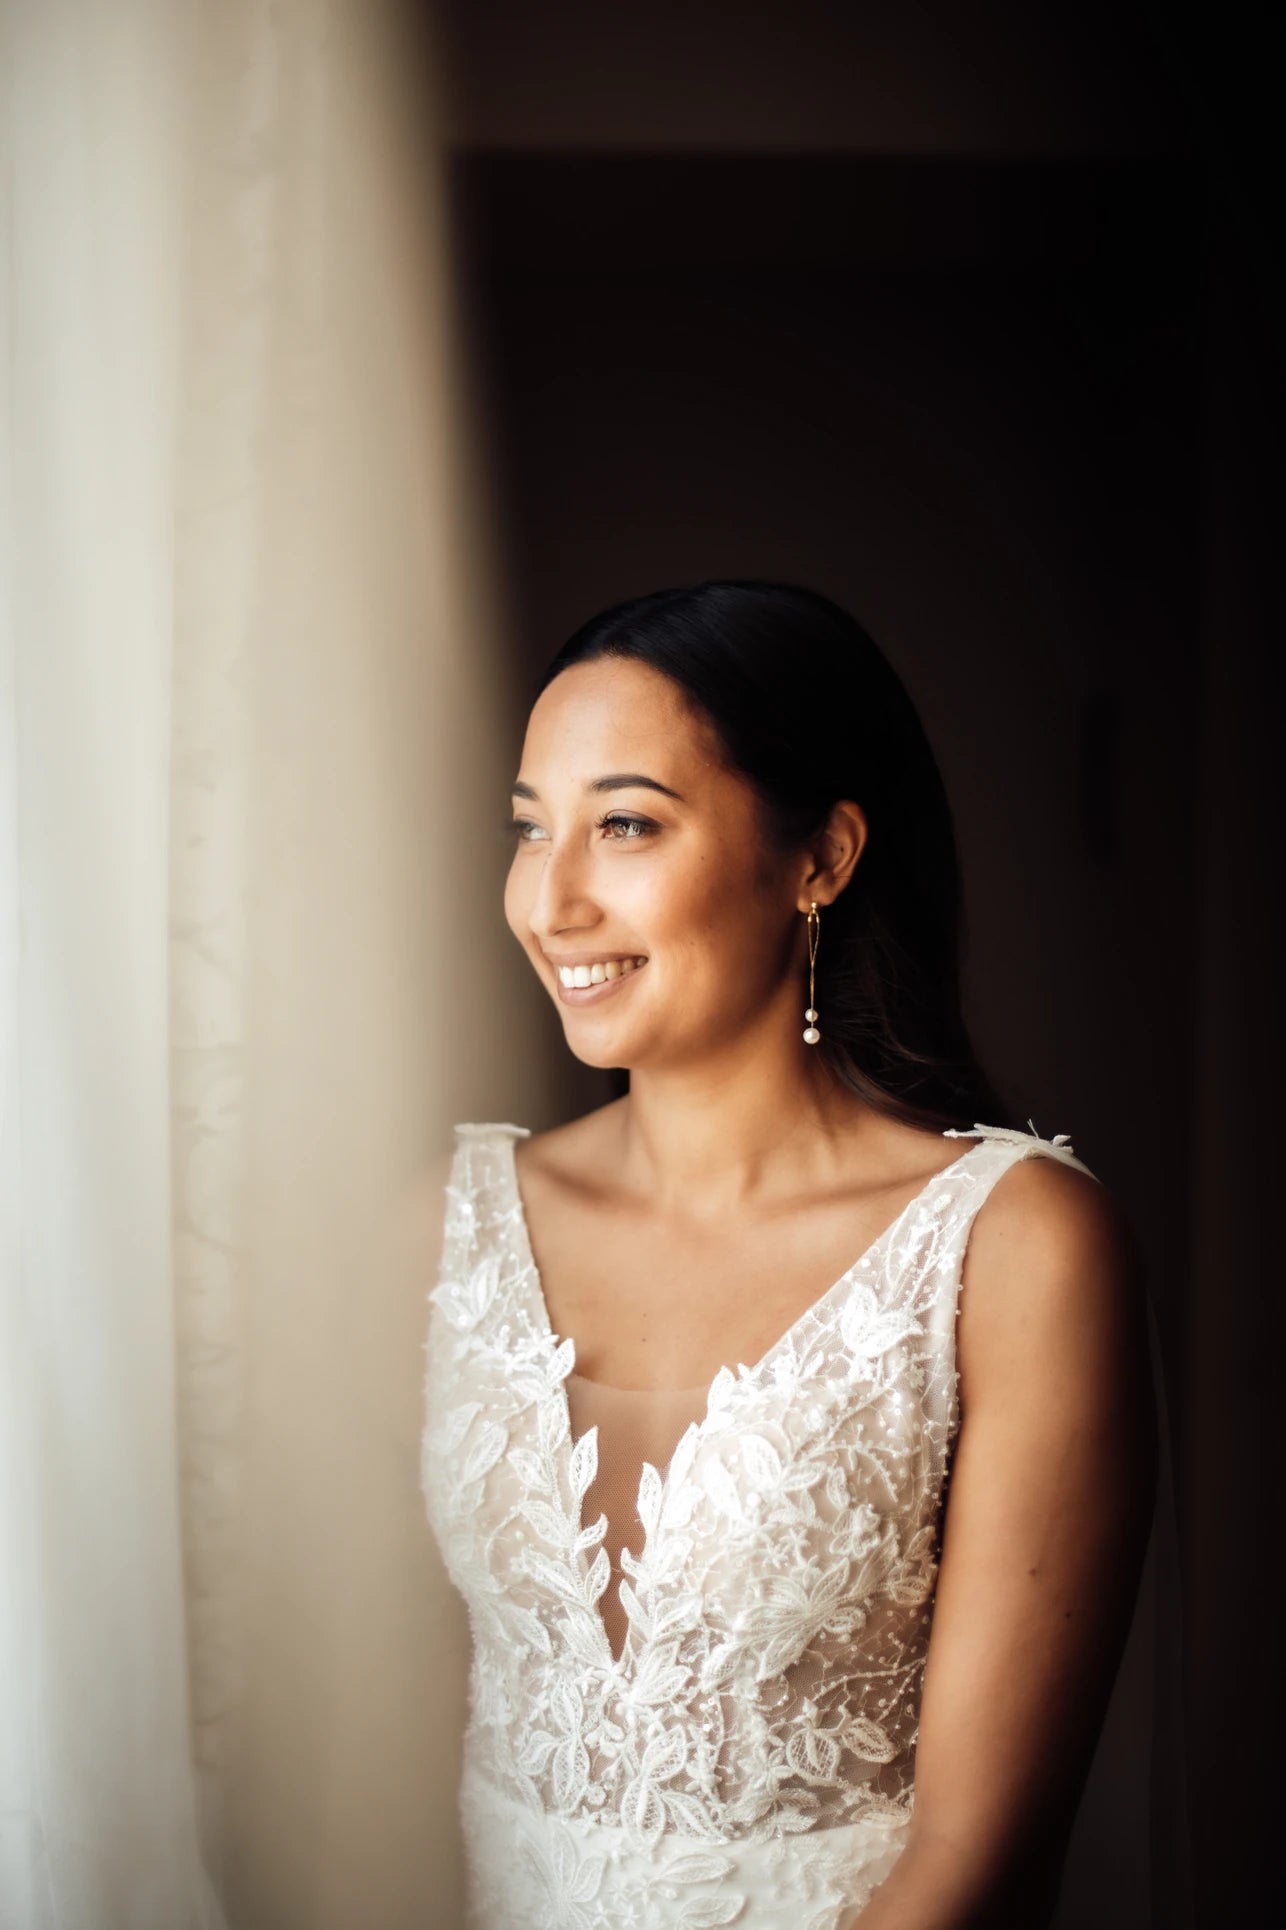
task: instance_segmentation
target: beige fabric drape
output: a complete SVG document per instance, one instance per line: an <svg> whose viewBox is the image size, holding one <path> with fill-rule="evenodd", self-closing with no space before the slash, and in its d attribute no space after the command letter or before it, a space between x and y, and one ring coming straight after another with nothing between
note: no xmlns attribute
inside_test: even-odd
<svg viewBox="0 0 1286 1930"><path fill-rule="evenodd" d="M3 1213L0 1258L0 1913L7 1930L307 1930L454 1923L460 1907L455 1792L465 1634L423 1520L417 1470L426 1285L396 1261L397 1204L454 1119L531 1099L498 1013L527 1024L499 914L502 850L486 836L514 754L470 444L464 359L453 319L432 88L391 13L358 0L8 0L3 17L5 459L0 507L0 926Z"/></svg>

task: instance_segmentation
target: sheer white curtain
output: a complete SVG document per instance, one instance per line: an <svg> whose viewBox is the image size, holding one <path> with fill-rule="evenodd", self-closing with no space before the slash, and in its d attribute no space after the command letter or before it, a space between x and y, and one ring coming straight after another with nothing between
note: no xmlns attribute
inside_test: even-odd
<svg viewBox="0 0 1286 1930"><path fill-rule="evenodd" d="M515 1102L508 1038L487 1012L526 1025L501 938L501 850L480 877L477 857L514 753L468 440L429 89L385 9L355 0L3 0L3 461L0 514L0 1920L7 1930L175 1930L450 1924L459 1908L454 1796L464 1634L420 1514L418 1439L426 1285L397 1260L396 1206L451 1120Z"/></svg>

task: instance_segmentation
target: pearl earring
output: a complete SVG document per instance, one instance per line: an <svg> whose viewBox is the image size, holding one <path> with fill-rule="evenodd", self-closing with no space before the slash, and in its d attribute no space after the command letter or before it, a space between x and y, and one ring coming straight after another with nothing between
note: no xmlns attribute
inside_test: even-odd
<svg viewBox="0 0 1286 1930"><path fill-rule="evenodd" d="M816 1044L821 1036L815 1022L819 1015L815 1007L815 993L814 970L819 934L820 920L815 900L811 901L808 915L808 932L810 976L809 1006L805 1013L807 1026L802 1035L805 1042L811 1045Z"/></svg>

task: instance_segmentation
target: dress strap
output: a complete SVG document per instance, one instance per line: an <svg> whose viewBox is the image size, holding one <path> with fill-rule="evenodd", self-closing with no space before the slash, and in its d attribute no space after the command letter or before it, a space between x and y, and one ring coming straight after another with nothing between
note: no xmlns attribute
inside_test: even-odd
<svg viewBox="0 0 1286 1930"><path fill-rule="evenodd" d="M530 1136L531 1130L511 1122L461 1122L454 1125L455 1142L451 1170L451 1189L462 1204L465 1217L486 1219L503 1208L513 1144L518 1139Z"/></svg>
<svg viewBox="0 0 1286 1930"><path fill-rule="evenodd" d="M513 1141L530 1130L509 1122L463 1122L453 1125L455 1140L446 1192L441 1265L438 1282L428 1297L461 1333L496 1315L501 1302L508 1302L520 1273L520 1239L509 1182Z"/></svg>
<svg viewBox="0 0 1286 1930"><path fill-rule="evenodd" d="M979 1123L968 1129L945 1129L943 1136L956 1137L976 1137L1020 1148L1019 1155L1037 1151L1071 1166L1097 1180L1097 1175L1075 1155L1069 1135L1065 1133L1055 1134L1052 1139L1041 1138L1029 1117L1030 1132Z"/></svg>
<svg viewBox="0 0 1286 1930"><path fill-rule="evenodd" d="M922 1395L926 1413L934 1424L934 1442L941 1448L953 1441L961 1417L956 1356L956 1325L962 1288L965 1253L976 1216L998 1182L1012 1166L1031 1156L1051 1158L1080 1170L1099 1183L1098 1176L1073 1153L1069 1134L1059 1134L1048 1140L1039 1135L1029 1119L1030 1132L978 1123L969 1129L949 1129L943 1136L975 1139L994 1148L991 1156L971 1163L959 1207L953 1215L951 1229L952 1259L940 1272L932 1301L923 1317L926 1329L934 1336L934 1368Z"/></svg>
<svg viewBox="0 0 1286 1930"><path fill-rule="evenodd" d="M486 1245L495 1233L495 1221L508 1212L507 1176L511 1169L513 1142L530 1135L528 1129L510 1122L463 1122L454 1124L454 1144L449 1187L456 1219L474 1236L474 1246Z"/></svg>

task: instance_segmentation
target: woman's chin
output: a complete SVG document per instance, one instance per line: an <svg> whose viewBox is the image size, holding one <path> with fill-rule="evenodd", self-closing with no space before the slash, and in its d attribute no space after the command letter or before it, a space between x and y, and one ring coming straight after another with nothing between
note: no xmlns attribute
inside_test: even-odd
<svg viewBox="0 0 1286 1930"><path fill-rule="evenodd" d="M588 1066L600 1069L614 1069L627 1065L629 1056L623 1033L615 1034L605 1027L600 1038L594 1037L594 1028L573 1023L565 1028L565 1038L568 1049L576 1059Z"/></svg>

